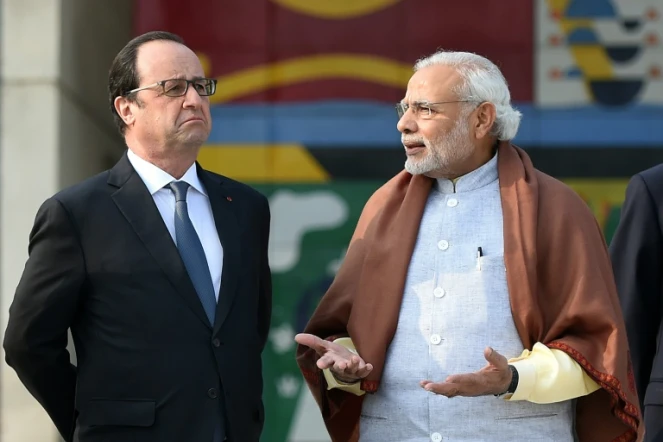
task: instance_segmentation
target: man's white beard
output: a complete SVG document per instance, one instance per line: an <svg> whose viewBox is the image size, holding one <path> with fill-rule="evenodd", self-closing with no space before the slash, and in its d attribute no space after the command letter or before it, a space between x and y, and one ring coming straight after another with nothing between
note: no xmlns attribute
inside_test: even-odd
<svg viewBox="0 0 663 442"><path fill-rule="evenodd" d="M405 164L405 170L412 175L425 174L436 172L442 176L453 175L460 164L472 155L474 148L470 140L469 133L469 127L465 118L459 118L449 134L440 136L437 140L432 141L423 139L426 149L416 157L407 157Z"/></svg>

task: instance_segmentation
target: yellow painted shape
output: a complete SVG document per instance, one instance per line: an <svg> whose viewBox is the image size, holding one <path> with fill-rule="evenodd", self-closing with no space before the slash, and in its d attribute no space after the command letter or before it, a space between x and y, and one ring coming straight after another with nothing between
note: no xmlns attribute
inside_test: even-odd
<svg viewBox="0 0 663 442"><path fill-rule="evenodd" d="M244 144L231 145L227 144L203 145L198 158L201 165L208 170L224 175L237 180L256 183L321 183L326 182L331 178L327 172L308 151L305 147L297 144L280 144L276 145Z"/></svg>
<svg viewBox="0 0 663 442"><path fill-rule="evenodd" d="M593 21L589 19L560 19L560 27L564 33L567 36L577 28L593 28Z"/></svg>
<svg viewBox="0 0 663 442"><path fill-rule="evenodd" d="M628 179L565 179L564 182L582 196L592 200L600 200L615 205L622 204L625 196L625 191L628 183Z"/></svg>
<svg viewBox="0 0 663 442"><path fill-rule="evenodd" d="M562 13L567 9L571 0L547 0L549 11Z"/></svg>
<svg viewBox="0 0 663 442"><path fill-rule="evenodd" d="M197 56L200 62L203 69L204 75L205 77L209 77L211 74L212 69L211 64L211 62L209 58L206 54L202 53L196 53Z"/></svg>
<svg viewBox="0 0 663 442"><path fill-rule="evenodd" d="M270 175L270 166L267 149L261 146L248 145L244 146L216 145L204 145L199 152L198 160L203 168L238 180L255 181L265 181Z"/></svg>
<svg viewBox="0 0 663 442"><path fill-rule="evenodd" d="M263 91L274 87L285 86L313 80L347 78L376 83L400 88L405 87L413 72L411 65L385 58L368 55L340 54L321 55L304 57L280 61L272 64L252 67L218 78L217 91L210 99L212 104L216 104L238 98L249 94Z"/></svg>
<svg viewBox="0 0 663 442"><path fill-rule="evenodd" d="M583 77L587 80L604 80L613 78L613 73L610 61L603 47L596 45L574 45L569 47L577 66L583 73Z"/></svg>
<svg viewBox="0 0 663 442"><path fill-rule="evenodd" d="M271 0L284 7L303 14L320 18L333 19L345 19L369 14L391 6L401 0Z"/></svg>
<svg viewBox="0 0 663 442"><path fill-rule="evenodd" d="M628 179L565 179L564 182L568 185L586 201L587 201L600 226L604 226L612 208L616 206L621 206L624 200L626 188L628 183Z"/></svg>

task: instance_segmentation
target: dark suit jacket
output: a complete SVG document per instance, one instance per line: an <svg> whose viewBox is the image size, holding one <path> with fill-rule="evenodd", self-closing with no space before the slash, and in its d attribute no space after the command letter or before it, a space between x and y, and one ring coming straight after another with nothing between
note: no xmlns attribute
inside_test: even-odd
<svg viewBox="0 0 663 442"><path fill-rule="evenodd" d="M224 253L222 279L215 325L211 327L173 241L145 185L125 155L114 168L59 193L46 201L38 212L30 237L29 258L12 303L4 343L7 363L15 369L21 381L46 410L64 438L71 442L76 424L80 442L212 442L214 425L223 404L227 412L227 434L232 442L259 442L264 419L261 354L267 339L271 313L271 278L267 255L270 215L267 199L248 186L198 168L198 174L207 191ZM75 368L66 349L68 328L73 336L78 361Z"/></svg>
<svg viewBox="0 0 663 442"><path fill-rule="evenodd" d="M625 319L636 385L644 416L647 434L645 441L663 441L663 328L661 324L663 320L663 164L633 176L629 183L619 225L610 245L610 252L622 308Z"/></svg>

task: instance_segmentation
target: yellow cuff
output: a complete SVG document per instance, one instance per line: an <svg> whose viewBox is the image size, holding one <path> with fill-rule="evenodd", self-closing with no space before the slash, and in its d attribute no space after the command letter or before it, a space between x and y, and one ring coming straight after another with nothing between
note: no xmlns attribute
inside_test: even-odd
<svg viewBox="0 0 663 442"><path fill-rule="evenodd" d="M329 369L323 369L323 374L327 382L327 390L338 389L360 396L364 395L366 393L361 388L361 383L360 381L350 384L344 383L337 380ZM350 337L345 337L343 338L339 338L333 341L333 342L345 347L353 353L357 354L356 349Z"/></svg>
<svg viewBox="0 0 663 442"><path fill-rule="evenodd" d="M554 403L572 399L589 394L600 388L589 376L576 361L563 351L556 349L551 349L541 343L535 343L531 351L526 350L518 357L507 361L519 371L519 382L514 394L503 398L510 401L525 400L535 403Z"/></svg>
<svg viewBox="0 0 663 442"><path fill-rule="evenodd" d="M534 389L536 381L536 366L530 360L517 358L514 360L508 362L518 370L518 384L514 393L508 397L504 399L512 401L527 400ZM524 355L526 351L529 355L529 351L525 350Z"/></svg>

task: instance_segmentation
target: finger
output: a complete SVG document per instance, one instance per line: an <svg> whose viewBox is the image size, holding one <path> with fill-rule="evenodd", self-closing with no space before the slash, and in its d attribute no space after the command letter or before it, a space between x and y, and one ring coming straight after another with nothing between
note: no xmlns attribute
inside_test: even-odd
<svg viewBox="0 0 663 442"><path fill-rule="evenodd" d="M491 364L501 369L506 368L508 364L508 360L502 355L490 347L486 347L484 351L484 356L487 361Z"/></svg>
<svg viewBox="0 0 663 442"><path fill-rule="evenodd" d="M360 370L357 370L356 375L357 376L363 378L369 375L373 368L372 364L365 364L364 368Z"/></svg>
<svg viewBox="0 0 663 442"><path fill-rule="evenodd" d="M357 372L364 370L366 366L366 363L360 358L356 356L357 360L358 358L357 365Z"/></svg>
<svg viewBox="0 0 663 442"><path fill-rule="evenodd" d="M424 390L437 394L439 394L451 398L456 396L461 395L461 391L458 385L445 382L442 383L428 382L423 385Z"/></svg>
<svg viewBox="0 0 663 442"><path fill-rule="evenodd" d="M348 361L340 359L336 359L333 365L333 370L338 373L341 374L345 372L345 371L348 366Z"/></svg>
<svg viewBox="0 0 663 442"><path fill-rule="evenodd" d="M306 346L314 350L319 354L323 354L327 352L328 348L328 342L314 335L301 333L295 336L295 340L298 344Z"/></svg>
<svg viewBox="0 0 663 442"><path fill-rule="evenodd" d="M316 364L320 369L327 369L333 367L335 360L332 356L327 355L320 358L319 358Z"/></svg>
<svg viewBox="0 0 663 442"><path fill-rule="evenodd" d="M358 368L358 362L355 362L355 361L351 359L346 362L346 366L344 370L345 373L348 374L353 375L357 372Z"/></svg>
<svg viewBox="0 0 663 442"><path fill-rule="evenodd" d="M366 364L364 362L360 357L356 355L352 355L348 363L348 367L346 368L346 372L354 374L355 373L361 368L364 368Z"/></svg>

